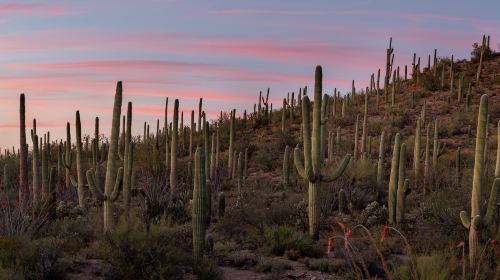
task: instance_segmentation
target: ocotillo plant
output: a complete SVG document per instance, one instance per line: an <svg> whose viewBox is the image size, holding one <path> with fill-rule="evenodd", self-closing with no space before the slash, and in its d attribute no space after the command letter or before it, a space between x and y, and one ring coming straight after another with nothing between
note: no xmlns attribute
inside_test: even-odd
<svg viewBox="0 0 500 280"><path fill-rule="evenodd" d="M207 205L205 173L205 162L202 148L198 147L195 153L195 166L194 177L193 200L192 217L193 239L193 256L196 263L202 258L204 249L206 224L206 207Z"/></svg>
<svg viewBox="0 0 500 280"><path fill-rule="evenodd" d="M88 170L86 175L90 190L98 201L103 201L103 216L104 230L109 231L112 226L112 204L118 197L122 188L123 176L123 167L120 167L117 172L118 144L122 99L122 83L120 80L117 85L113 109L112 126L107 161L106 178L105 176L104 192L96 186L95 179L92 170Z"/></svg>
<svg viewBox="0 0 500 280"><path fill-rule="evenodd" d="M482 209L482 188L484 184L484 151L486 143L488 107L488 97L486 94L481 97L478 116L474 166L471 199L471 210L470 215L465 211L460 211L460 216L462 223L469 231L469 258L470 266L473 272L478 260L480 231L484 228L491 225L494 212L496 208L498 188L500 187L500 169L498 160L500 156L497 150L497 159L495 179L493 185L490 195L487 210Z"/></svg>
<svg viewBox="0 0 500 280"><path fill-rule="evenodd" d="M316 239L319 237L319 218L318 189L322 182L331 182L335 180L343 174L351 158L349 154L345 156L339 167L334 172L328 172L331 166L325 166L322 160L324 156L320 154L322 142L320 136L322 122L321 117L322 87L322 71L321 66L317 66L315 73L314 108L313 110L312 133L311 132L310 109L311 105L308 97L304 96L302 102L302 116L303 136L304 150L302 156L299 146L294 149L294 158L296 169L301 176L309 182L308 201L309 232L312 237Z"/></svg>
<svg viewBox="0 0 500 280"><path fill-rule="evenodd" d="M179 101L177 98L174 103L174 111L172 127L171 132L171 137L170 158L171 163L170 166L170 187L174 194L177 190L177 153L178 131L178 117L179 105ZM200 113L200 121L201 119L201 111ZM201 126L200 128L201 132ZM167 147L168 150L168 144Z"/></svg>
<svg viewBox="0 0 500 280"><path fill-rule="evenodd" d="M397 195L398 180L400 152L401 151L400 146L401 146L400 141L400 135L398 132L395 137L391 165L391 169L389 181L388 203L389 209L389 224L395 224L396 220Z"/></svg>

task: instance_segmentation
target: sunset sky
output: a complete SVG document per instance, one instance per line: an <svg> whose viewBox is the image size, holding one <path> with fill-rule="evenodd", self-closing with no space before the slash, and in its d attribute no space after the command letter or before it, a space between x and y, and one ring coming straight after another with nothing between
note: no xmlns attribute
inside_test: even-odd
<svg viewBox="0 0 500 280"><path fill-rule="evenodd" d="M53 140L64 135L66 122L70 120L74 139L75 111L80 109L85 135L93 131L93 119L98 115L102 121L102 131L108 135L116 80L124 82L124 104L132 100L134 107L134 132L142 134L143 122L148 121L154 128L157 117L162 120L165 98L179 98L186 124L191 110L196 109L199 97L204 97L204 108L212 118L221 110L253 110L259 91L271 88L270 98L276 109L286 94L306 85L312 86L315 65L322 64L324 73L324 90L331 93L335 86L343 92L350 90L351 81L356 79L357 89L366 86L372 73L383 67L388 40L392 35L396 65L410 64L413 52L422 57L425 65L429 54L437 47L439 56L452 56L461 59L470 57L471 45L481 40L482 33L491 35L491 47L498 51L500 39L500 1L331 1L282 1L258 0L248 1L226 0L197 1L165 0L121 1L89 0L85 1L0 1L0 148L19 145L19 94L24 92L26 96L28 134L33 117L38 121L39 135L50 129Z"/></svg>

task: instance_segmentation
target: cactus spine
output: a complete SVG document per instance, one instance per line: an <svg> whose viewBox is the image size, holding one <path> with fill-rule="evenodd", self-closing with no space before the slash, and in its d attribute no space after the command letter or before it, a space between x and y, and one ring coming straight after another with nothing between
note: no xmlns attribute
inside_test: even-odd
<svg viewBox="0 0 500 280"><path fill-rule="evenodd" d="M322 85L322 71L321 66L317 66L315 74L314 107L313 111L312 132L311 134L310 109L311 105L308 97L304 96L302 103L302 118L303 134L304 150L302 156L299 146L294 149L294 160L296 168L301 177L308 180L309 184L308 191L308 203L309 231L310 235L315 239L319 238L319 219L318 190L322 182L331 182L335 180L343 174L352 156L346 155L337 170L330 172L326 172L330 166L323 166L322 160L323 156L320 154L322 142L320 136L322 122L321 121Z"/></svg>
<svg viewBox="0 0 500 280"><path fill-rule="evenodd" d="M202 148L198 147L195 153L195 162L193 199L192 222L193 234L193 257L197 263L203 255L205 239L206 222L207 212L206 214L207 200L206 182L205 173L205 161Z"/></svg>
<svg viewBox="0 0 500 280"><path fill-rule="evenodd" d="M104 230L109 231L112 226L112 204L118 197L121 190L123 179L123 167L120 167L117 172L118 144L119 133L122 99L122 83L120 80L117 84L113 110L112 125L109 148L107 160L107 165L104 189L104 192L98 188L95 182L99 178L94 178L93 170L88 170L86 175L90 190L91 190L97 200L103 201L104 223Z"/></svg>
<svg viewBox="0 0 500 280"><path fill-rule="evenodd" d="M393 150L391 165L391 169L389 183L388 203L389 207L389 224L395 224L396 220L397 195L398 179L399 166L400 150L400 133L396 133L395 140Z"/></svg>

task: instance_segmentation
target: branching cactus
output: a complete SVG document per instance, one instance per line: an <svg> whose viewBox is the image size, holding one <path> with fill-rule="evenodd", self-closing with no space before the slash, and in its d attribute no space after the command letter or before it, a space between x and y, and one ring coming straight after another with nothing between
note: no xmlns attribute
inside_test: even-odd
<svg viewBox="0 0 500 280"><path fill-rule="evenodd" d="M460 216L462 223L469 231L469 259L471 268L474 269L478 260L480 230L486 227L491 226L497 201L498 189L500 186L500 166L499 168L500 151L497 149L497 160L495 172L495 179L491 191L488 204L486 211L481 209L482 203L482 187L485 179L484 176L485 163L484 161L487 129L488 107L488 97L485 93L481 98L479 109L478 117L474 165L471 201L471 210L470 215L465 211L460 211ZM497 146L500 148L500 144Z"/></svg>
<svg viewBox="0 0 500 280"><path fill-rule="evenodd" d="M107 163L107 167L104 188L104 192L96 186L94 175L92 169L87 171L87 180L91 191L97 200L103 202L103 208L104 216L103 220L104 224L104 230L107 231L111 230L112 226L112 204L118 197L122 188L123 176L123 167L117 169L118 157L118 144L122 99L122 83L120 80L117 84L113 110L112 125Z"/></svg>
<svg viewBox="0 0 500 280"><path fill-rule="evenodd" d="M206 226L206 207L207 205L205 173L205 162L202 148L198 147L195 153L195 162L193 199L192 217L193 239L193 257L197 263L203 256Z"/></svg>
<svg viewBox="0 0 500 280"><path fill-rule="evenodd" d="M319 239L319 218L318 189L322 182L332 182L341 176L344 172L350 161L351 157L349 154L345 156L339 167L332 172L332 166L324 165L323 160L323 155L320 154L322 142L320 137L321 127L322 78L322 71L321 66L317 66L315 74L314 107L312 114L312 132L311 129L310 111L311 104L308 97L304 96L302 102L302 113L303 141L304 149L302 154L300 148L296 147L294 151L294 159L296 168L301 177L307 180L309 184L308 199L309 233L315 239Z"/></svg>

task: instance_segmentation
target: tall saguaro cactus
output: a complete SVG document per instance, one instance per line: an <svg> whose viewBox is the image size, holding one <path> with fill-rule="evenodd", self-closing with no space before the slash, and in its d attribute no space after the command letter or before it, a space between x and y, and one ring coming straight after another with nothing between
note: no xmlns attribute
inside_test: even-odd
<svg viewBox="0 0 500 280"><path fill-rule="evenodd" d="M347 167L351 157L349 154L345 156L339 167L335 170L331 172L331 166L324 165L321 149L322 142L321 135L321 126L325 124L321 121L322 85L322 67L317 65L315 73L315 81L312 128L312 134L311 132L310 109L311 105L308 96L304 96L302 102L302 118L304 150L302 155L299 146L294 149L294 159L296 168L301 177L307 180L309 184L308 189L308 204L309 232L312 237L316 239L319 237L319 218L318 189L322 182L332 182L342 175Z"/></svg>
<svg viewBox="0 0 500 280"><path fill-rule="evenodd" d="M174 107L174 111L171 135L172 136L170 152L171 159L169 160L171 161L170 168L170 187L173 192L175 192L177 188L177 153L178 131L178 118L179 104L179 100L175 98Z"/></svg>
<svg viewBox="0 0 500 280"><path fill-rule="evenodd" d="M417 119L415 133L414 146L413 165L414 169L415 185L419 184L420 180L421 166L420 162L421 148L421 123L420 119Z"/></svg>
<svg viewBox="0 0 500 280"><path fill-rule="evenodd" d="M193 238L193 257L197 263L203 255L205 239L206 221L206 215L207 197L205 177L205 161L202 147L197 147L195 154L195 162L193 198L192 218Z"/></svg>
<svg viewBox="0 0 500 280"><path fill-rule="evenodd" d="M235 128L235 114L236 110L231 111L230 122L229 140L228 161L228 169L229 177L233 178L232 177L231 173L232 175L233 165L237 164L236 163L236 159L232 156L234 156L234 148Z"/></svg>
<svg viewBox="0 0 500 280"><path fill-rule="evenodd" d="M80 207L85 207L85 194L84 187L85 181L83 166L82 142L81 135L81 126L80 115L79 111L76 111L76 119L75 123L76 131L76 155L77 177L77 184L78 202Z"/></svg>
<svg viewBox="0 0 500 280"><path fill-rule="evenodd" d="M125 147L123 159L124 163L123 193L124 207L127 212L130 205L131 195L132 172L133 160L133 147L131 130L132 126L132 103L128 101L126 120L125 142Z"/></svg>
<svg viewBox="0 0 500 280"><path fill-rule="evenodd" d="M500 187L500 169L498 159L500 158L499 151L497 151L497 161L495 173L495 178L490 195L487 210L481 209L482 204L482 187L484 184L484 175L485 163L484 159L485 153L487 129L488 107L488 97L485 93L481 98L479 108L476 141L471 200L471 211L470 215L465 211L460 211L460 216L462 223L469 231L469 255L470 267L474 269L478 260L480 231L483 228L491 225L493 214L496 208L498 190Z"/></svg>
<svg viewBox="0 0 500 280"><path fill-rule="evenodd" d="M104 230L109 231L112 227L112 204L118 197L122 188L123 176L123 166L117 169L118 155L118 144L122 99L122 83L120 80L117 85L113 109L112 125L107 162L107 167L105 179L104 192L99 188L97 186L95 182L98 178L94 178L94 175L92 169L87 171L87 179L89 187L96 199L103 202L103 216Z"/></svg>
<svg viewBox="0 0 500 280"><path fill-rule="evenodd" d="M398 132L395 137L391 165L391 169L389 183L388 203L389 209L389 223L393 225L396 221L397 194L398 182L400 153L401 149L400 139L400 135Z"/></svg>
<svg viewBox="0 0 500 280"><path fill-rule="evenodd" d="M21 205L25 205L28 201L29 196L28 175L28 154L26 140L25 114L25 95L21 93L20 98L20 148L19 152L20 162L19 188L19 200Z"/></svg>

